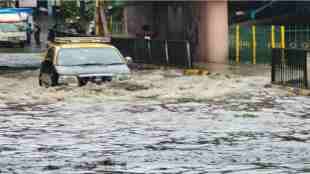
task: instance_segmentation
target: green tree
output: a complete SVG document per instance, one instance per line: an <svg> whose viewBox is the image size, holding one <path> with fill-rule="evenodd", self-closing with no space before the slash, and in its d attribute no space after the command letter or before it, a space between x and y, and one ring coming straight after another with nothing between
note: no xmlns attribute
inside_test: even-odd
<svg viewBox="0 0 310 174"><path fill-rule="evenodd" d="M61 7L61 11L63 18L63 19L68 20L68 19L71 20L75 20L80 17L80 10L76 1L71 1L72 0L68 1L63 1Z"/></svg>
<svg viewBox="0 0 310 174"><path fill-rule="evenodd" d="M86 4L85 13L84 11L84 16L86 21L90 21L94 20L95 16L94 17L95 13L94 14L95 10L95 1L93 0L91 1L90 1L87 3Z"/></svg>

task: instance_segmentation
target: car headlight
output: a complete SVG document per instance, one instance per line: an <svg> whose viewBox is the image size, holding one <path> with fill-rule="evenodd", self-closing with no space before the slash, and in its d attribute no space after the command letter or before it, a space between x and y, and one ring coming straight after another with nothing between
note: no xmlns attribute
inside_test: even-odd
<svg viewBox="0 0 310 174"><path fill-rule="evenodd" d="M58 80L60 84L73 85L78 85L79 81L77 77L75 76L59 76L59 79Z"/></svg>
<svg viewBox="0 0 310 174"><path fill-rule="evenodd" d="M122 80L127 80L131 77L130 76L129 74L118 74L112 77L114 78L111 80L124 81Z"/></svg>

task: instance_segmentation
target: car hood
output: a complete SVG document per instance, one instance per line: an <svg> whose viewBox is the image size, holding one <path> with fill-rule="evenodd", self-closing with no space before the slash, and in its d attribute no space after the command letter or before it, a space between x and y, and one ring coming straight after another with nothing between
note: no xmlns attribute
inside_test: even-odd
<svg viewBox="0 0 310 174"><path fill-rule="evenodd" d="M122 64L120 65L91 65L71 66L56 66L57 73L61 75L73 75L77 76L84 75L95 75L97 74L111 76L119 74L128 74L131 72L126 64Z"/></svg>

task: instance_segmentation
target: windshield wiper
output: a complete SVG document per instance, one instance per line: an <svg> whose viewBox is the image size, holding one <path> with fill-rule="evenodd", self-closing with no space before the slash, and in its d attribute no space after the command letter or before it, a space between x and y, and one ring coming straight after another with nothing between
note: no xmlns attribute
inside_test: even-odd
<svg viewBox="0 0 310 174"><path fill-rule="evenodd" d="M116 63L103 64L106 65L123 65L125 63L119 62L114 62Z"/></svg>
<svg viewBox="0 0 310 174"><path fill-rule="evenodd" d="M104 65L106 64L98 63L84 63L86 64L82 64L68 65L71 66L86 66L99 65Z"/></svg>
<svg viewBox="0 0 310 174"><path fill-rule="evenodd" d="M87 63L81 64L67 65L65 66L94 66L99 65L104 66L117 65L121 65L125 63L117 62L119 63L110 63L106 64L102 63Z"/></svg>

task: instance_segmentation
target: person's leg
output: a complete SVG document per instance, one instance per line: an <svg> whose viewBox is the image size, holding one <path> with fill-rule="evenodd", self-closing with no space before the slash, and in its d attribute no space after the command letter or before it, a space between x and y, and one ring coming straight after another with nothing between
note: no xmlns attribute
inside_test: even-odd
<svg viewBox="0 0 310 174"><path fill-rule="evenodd" d="M31 44L31 34L29 33L27 33L27 44Z"/></svg>
<svg viewBox="0 0 310 174"><path fill-rule="evenodd" d="M36 32L34 36L35 38L36 45L39 45L39 38L37 33Z"/></svg>
<svg viewBox="0 0 310 174"><path fill-rule="evenodd" d="M40 33L38 33L38 45L42 44L41 43L40 38Z"/></svg>
<svg viewBox="0 0 310 174"><path fill-rule="evenodd" d="M37 44L36 33L33 34L35 35L33 35L35 43Z"/></svg>

